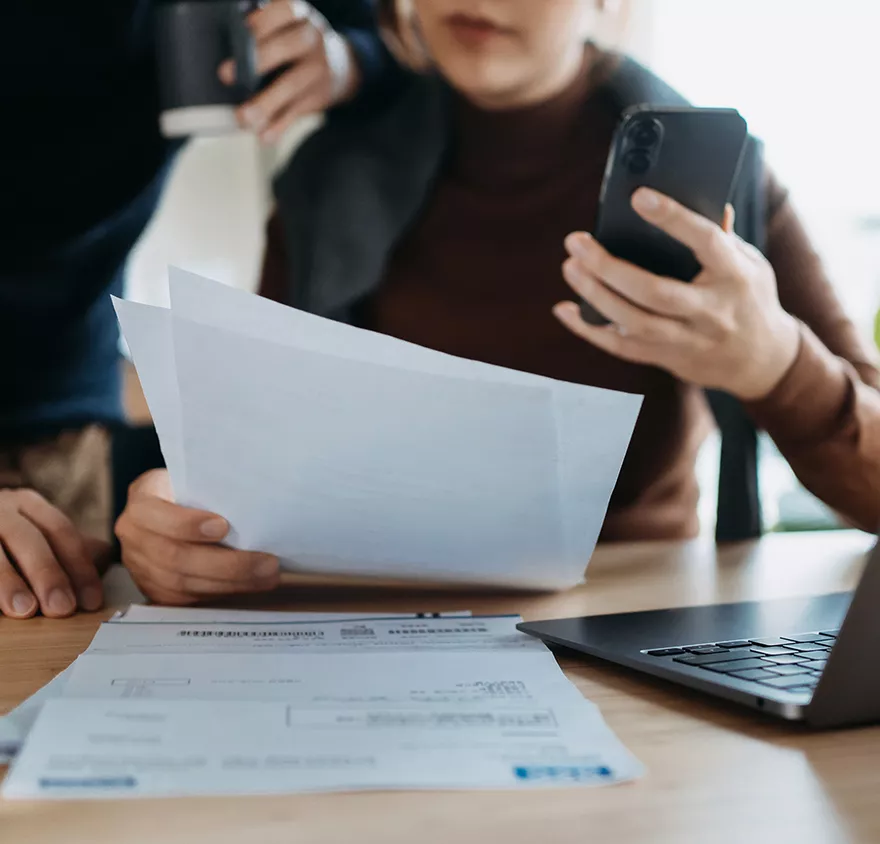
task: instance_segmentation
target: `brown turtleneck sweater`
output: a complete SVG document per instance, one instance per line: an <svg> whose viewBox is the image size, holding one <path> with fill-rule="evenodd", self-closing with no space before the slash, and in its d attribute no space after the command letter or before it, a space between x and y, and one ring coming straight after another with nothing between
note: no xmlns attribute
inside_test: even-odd
<svg viewBox="0 0 880 844"><path fill-rule="evenodd" d="M563 239L569 232L593 228L605 162L618 116L591 97L592 77L586 67L576 81L550 102L513 111L487 113L462 100L457 103L451 152L428 204L391 258L385 281L372 302L371 328L443 352L569 381L645 395L644 405L610 505L602 539L623 540L690 537L698 532L695 457L712 423L701 390L657 369L616 360L566 331L550 313L554 303L572 297L559 272L565 257ZM816 494L859 526L874 530L880 522L880 379L873 357L846 318L785 192L771 179L767 255L776 272L782 305L804 323L801 349L793 368L769 397L748 407L755 421L771 434L802 480ZM274 298L283 287L283 250L276 220L270 223L262 292Z"/></svg>

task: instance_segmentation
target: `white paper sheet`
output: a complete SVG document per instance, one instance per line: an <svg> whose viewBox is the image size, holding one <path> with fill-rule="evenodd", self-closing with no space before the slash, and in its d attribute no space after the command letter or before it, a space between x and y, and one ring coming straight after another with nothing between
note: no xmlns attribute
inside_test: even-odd
<svg viewBox="0 0 880 844"><path fill-rule="evenodd" d="M580 580L593 549L640 406L641 397L560 382L453 357L299 312L172 268L170 290L173 342L166 343L164 362L151 367L157 373L171 359L179 379L188 378L181 394L159 390L157 401L166 410L177 398L181 433L174 424L164 425L169 453L180 453L191 466L171 469L174 487L182 500L221 512L231 520L241 545L272 551L300 566L321 571L384 574L544 588L565 588ZM485 519L468 518L467 495L478 498L482 490L461 476L454 501L430 517L429 500L398 486L406 477L386 473L386 460L398 456L386 443L400 435L413 453L426 458L417 491L441 494L453 468L467 467L477 478L480 461L498 462L503 448L525 437L531 454L519 454L496 478L493 496L480 498L478 509ZM505 384L510 407L528 407L525 413L487 415L483 454L466 461L449 425L461 414L495 411ZM384 408L386 425L362 432L357 392L350 385L359 381L374 396L366 417L377 422ZM520 507L528 514L520 529L532 543L498 543L497 525L505 518L513 531L521 526L509 517ZM138 326L130 339L135 362L156 355L149 327ZM301 504L319 511L321 519L306 518L312 536L298 532L291 516ZM435 412L421 444L411 422L422 420L428 408ZM556 474L556 512L544 488L548 471ZM520 479L529 458L540 468L525 488ZM125 319L130 325L144 306L125 303ZM407 417L395 400L404 391L415 416ZM544 393L544 422L537 427L537 392ZM306 352L321 354L321 366L300 367L300 362L316 363ZM464 521L444 523L443 516L466 512ZM439 429L449 436L432 444L428 435ZM144 385L148 403L154 402L148 376ZM295 438L300 424L313 441ZM336 375L315 392L317 378ZM373 495L382 486L399 497ZM355 467L344 463L352 455L360 461ZM440 447L453 445L452 460ZM441 382L441 396L429 388ZM481 553L486 541L495 553Z"/></svg>
<svg viewBox="0 0 880 844"><path fill-rule="evenodd" d="M14 758L28 735L45 703L52 699L60 697L72 670L71 665L10 712L0 718L0 765L7 764Z"/></svg>
<svg viewBox="0 0 880 844"><path fill-rule="evenodd" d="M4 785L4 797L66 798L209 795L369 789L526 788L614 783L640 775L641 767L606 726L599 713L565 677L545 645L516 631L517 617L405 618L295 623L170 623L114 622L104 624L87 652L75 662L62 699L47 703Z"/></svg>
<svg viewBox="0 0 880 844"><path fill-rule="evenodd" d="M129 348L150 412L176 495L185 495L185 474L179 392L175 364L171 313L168 309L127 301L112 296L113 303L121 329Z"/></svg>
<svg viewBox="0 0 880 844"><path fill-rule="evenodd" d="M389 619L389 614L281 612L149 606L133 604L113 618L110 623L153 623L194 624L292 622L359 621L375 618ZM75 667L71 665L13 710L0 718L0 765L7 764L17 755L46 701L62 696ZM430 619L471 617L469 610L445 613L427 614ZM106 694L95 685L86 696L102 697ZM404 619L420 618L423 614L412 613L395 616ZM77 682L76 689L83 691L82 674ZM123 686L117 685L106 696L120 690ZM81 669L82 656L79 661Z"/></svg>
<svg viewBox="0 0 880 844"><path fill-rule="evenodd" d="M519 617L500 616L496 617L431 618L394 617L362 620L255 623L126 623L110 622L102 624L88 648L89 654L233 654L280 653L312 654L448 651L531 651L548 653L541 641L515 630Z"/></svg>
<svg viewBox="0 0 880 844"><path fill-rule="evenodd" d="M586 564L570 558L565 546L557 471L557 449L552 398L549 390L430 375L269 344L222 330L174 320L174 341L183 420L188 503L228 515L232 545L277 554L293 568L372 575L404 575L423 578L525 586L572 585Z"/></svg>
<svg viewBox="0 0 880 844"><path fill-rule="evenodd" d="M434 651L424 660L415 659L412 651L371 653L351 652L330 655L319 653L249 653L246 659L229 653L120 654L89 652L78 658L64 689L63 697L107 699L236 700L286 701L300 708L350 708L357 710L374 706L483 706L519 708L538 705L551 691L559 700L581 698L546 649L525 651L496 651L488 659L485 651Z"/></svg>
<svg viewBox="0 0 880 844"><path fill-rule="evenodd" d="M347 709L300 709L283 702L93 700L65 699L49 702L4 785L3 797L56 799L258 794L375 789L519 789L614 783L640 775L640 766L605 725L595 707L582 699L579 705L545 705L514 710L488 706L464 712L460 707L407 708L381 705L355 713Z"/></svg>
<svg viewBox="0 0 880 844"><path fill-rule="evenodd" d="M65 697L227 700L283 700L301 707L361 707L375 705L454 705L533 706L552 688L560 699L582 700L580 694L567 680L550 652L539 640L516 631L520 616L420 615L366 617L353 614L311 619L304 613L297 622L284 622L169 620L141 622L122 618L103 624L90 645L69 670L63 692ZM173 618L193 611L172 609L165 611Z"/></svg>
<svg viewBox="0 0 880 844"><path fill-rule="evenodd" d="M179 268L169 267L170 302L175 317L223 329L271 342L419 372L550 389L553 395L559 452L558 469L568 551L586 566L600 531L611 492L607 480L618 476L643 397L549 379L545 377L440 353L417 345L303 312L216 282ZM584 455L590 455L586 472Z"/></svg>

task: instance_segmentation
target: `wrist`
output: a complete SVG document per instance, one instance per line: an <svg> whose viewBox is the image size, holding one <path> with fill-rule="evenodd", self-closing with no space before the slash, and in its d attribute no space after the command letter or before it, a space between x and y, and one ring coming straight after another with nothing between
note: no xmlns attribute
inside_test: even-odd
<svg viewBox="0 0 880 844"><path fill-rule="evenodd" d="M764 345L767 353L751 361L750 376L730 392L744 402L755 402L763 400L776 389L793 366L797 358L800 346L800 329L797 319L782 310L779 322L771 331L769 341Z"/></svg>
<svg viewBox="0 0 880 844"><path fill-rule="evenodd" d="M331 95L331 104L335 105L349 101L355 97L361 85L362 76L355 52L347 39L335 31L331 30L325 34L325 53L333 84Z"/></svg>

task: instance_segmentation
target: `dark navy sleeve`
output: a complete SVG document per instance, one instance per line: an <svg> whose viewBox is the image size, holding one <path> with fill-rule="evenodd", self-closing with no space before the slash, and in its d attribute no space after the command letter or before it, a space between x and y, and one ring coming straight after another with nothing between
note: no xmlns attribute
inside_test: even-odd
<svg viewBox="0 0 880 844"><path fill-rule="evenodd" d="M397 64L382 40L377 29L375 0L313 0L314 7L323 14L334 29L347 39L354 53L362 75L362 84L354 100L342 107L342 111L377 108L393 96L404 76L404 72Z"/></svg>

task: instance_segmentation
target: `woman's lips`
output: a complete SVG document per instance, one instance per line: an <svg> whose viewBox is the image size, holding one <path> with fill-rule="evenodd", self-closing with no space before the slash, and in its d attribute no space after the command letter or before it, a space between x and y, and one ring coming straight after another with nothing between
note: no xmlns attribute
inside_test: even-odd
<svg viewBox="0 0 880 844"><path fill-rule="evenodd" d="M510 31L503 28L486 19L462 14L454 14L447 19L447 24L454 37L466 47L479 47L498 37L509 35Z"/></svg>

